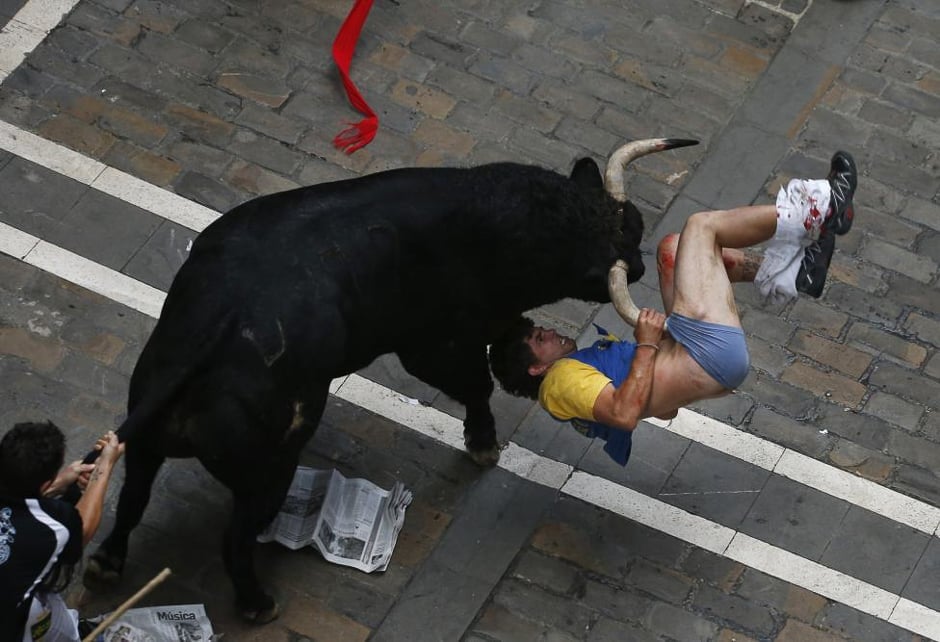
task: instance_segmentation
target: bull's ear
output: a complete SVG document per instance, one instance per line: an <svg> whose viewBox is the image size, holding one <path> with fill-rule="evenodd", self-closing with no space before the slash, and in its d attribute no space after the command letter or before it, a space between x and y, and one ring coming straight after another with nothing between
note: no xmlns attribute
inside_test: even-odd
<svg viewBox="0 0 940 642"><path fill-rule="evenodd" d="M579 185L586 188L599 189L603 189L603 178L599 167L593 159L586 157L578 160L575 164L571 174L571 179Z"/></svg>

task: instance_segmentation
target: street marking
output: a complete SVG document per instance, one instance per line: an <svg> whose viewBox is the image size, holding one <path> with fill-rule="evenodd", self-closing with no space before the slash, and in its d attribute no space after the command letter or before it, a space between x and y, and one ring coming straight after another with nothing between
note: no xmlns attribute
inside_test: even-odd
<svg viewBox="0 0 940 642"><path fill-rule="evenodd" d="M940 508L907 496L881 485L733 427L683 408L672 421L649 419L645 421L732 456L873 512L931 535L940 535Z"/></svg>
<svg viewBox="0 0 940 642"><path fill-rule="evenodd" d="M530 480L771 575L916 633L940 640L940 612L865 582L623 486L543 456L511 442L503 452L498 466L522 478ZM1 223L0 222L0 251L106 296L157 319L166 293ZM334 380L329 388L334 395L464 453L462 421L437 409L417 404L401 394L354 373ZM766 456L774 451L758 441L741 440L751 445L751 449L731 448L755 461L771 461L797 481L826 479L844 485L846 473L787 450L775 459ZM720 445L716 437L727 429L710 422L697 422L693 416L685 425L703 426L708 444ZM880 486L883 493L874 504L880 505L887 497L894 501L904 497ZM871 492L872 482L848 476ZM916 500L907 499L917 508Z"/></svg>
<svg viewBox="0 0 940 642"><path fill-rule="evenodd" d="M50 31L56 27L65 15L77 4L78 0L28 0L0 32L0 83L16 69L30 52L43 41Z"/></svg>
<svg viewBox="0 0 940 642"><path fill-rule="evenodd" d="M887 620L900 600L899 596L803 557L738 532L724 553L729 558L756 569L807 589L883 620Z"/></svg>
<svg viewBox="0 0 940 642"><path fill-rule="evenodd" d="M31 265L155 318L159 317L166 294L161 291L128 276L99 264L0 222L0 251Z"/></svg>

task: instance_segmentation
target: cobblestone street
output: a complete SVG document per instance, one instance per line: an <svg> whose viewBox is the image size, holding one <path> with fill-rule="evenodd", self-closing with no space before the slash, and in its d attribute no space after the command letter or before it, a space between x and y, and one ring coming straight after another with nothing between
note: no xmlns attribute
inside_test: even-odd
<svg viewBox="0 0 940 642"><path fill-rule="evenodd" d="M134 533L122 584L115 592L90 593L75 579L68 596L88 617L113 609L166 566L174 573L144 604L203 604L225 641L766 641L784 642L940 640L940 45L940 4L935 0L376 0L355 51L350 75L380 119L373 143L349 156L333 147L332 138L359 115L348 103L329 49L353 0L0 0L0 191L0 434L19 421L52 419L66 431L72 459L125 417L129 377L159 313L164 295L198 233L222 212L257 195L401 167L467 166L497 161L531 163L567 174L580 156L605 161L626 140L658 137L695 138L701 144L643 158L628 171L627 191L644 215L647 275L630 289L638 304L661 308L655 265L655 244L697 211L769 202L790 177L825 177L834 149L850 150L860 169L855 225L838 242L824 295L779 306L765 305L751 283L734 286L751 354L751 373L734 395L694 405L671 422L643 422L636 430L630 463L620 468L597 443L556 422L534 403L497 391L492 401L500 440L509 444L498 468L478 468L462 449L462 406L407 374L393 354L335 383L319 430L301 454L301 463L368 479L387 489L399 479L415 494L388 571L370 574L328 563L315 550L259 545L259 575L282 607L279 619L259 627L239 620L219 549L232 501L227 490L194 460L171 460L161 469L144 521ZM591 343L594 321L622 336L632 336L611 306L564 300L532 312L537 320ZM104 521L89 553L111 528L121 472L110 489Z"/></svg>

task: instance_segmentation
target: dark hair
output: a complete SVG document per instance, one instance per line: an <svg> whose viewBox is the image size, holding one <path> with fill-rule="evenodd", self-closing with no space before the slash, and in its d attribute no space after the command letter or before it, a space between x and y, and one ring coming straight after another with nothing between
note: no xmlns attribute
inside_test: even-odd
<svg viewBox="0 0 940 642"><path fill-rule="evenodd" d="M65 438L61 430L51 421L41 423L18 423L0 439L0 490L22 498L38 498L43 483L54 479L64 463L65 449ZM41 590L59 592L65 589L70 583L75 566L58 560L40 582Z"/></svg>
<svg viewBox="0 0 940 642"><path fill-rule="evenodd" d="M536 362L536 358L526 340L531 335L535 323L527 317L519 317L489 348L489 362L493 374L505 391L515 396L537 399L541 383L545 375L531 375L527 369Z"/></svg>
<svg viewBox="0 0 940 642"><path fill-rule="evenodd" d="M43 483L54 479L64 463L65 447L65 439L61 430L51 422L43 423L17 423L0 441L0 486L7 492L20 498L38 497Z"/></svg>

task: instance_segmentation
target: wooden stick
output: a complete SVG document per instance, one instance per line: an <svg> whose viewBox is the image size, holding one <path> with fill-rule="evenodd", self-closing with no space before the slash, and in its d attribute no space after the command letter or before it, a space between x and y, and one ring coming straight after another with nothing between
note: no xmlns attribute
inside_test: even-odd
<svg viewBox="0 0 940 642"><path fill-rule="evenodd" d="M95 629L82 640L82 642L93 642L94 638L102 632L109 626L118 619L129 609L169 576L171 572L169 568L164 568L161 572L121 605L98 625Z"/></svg>

